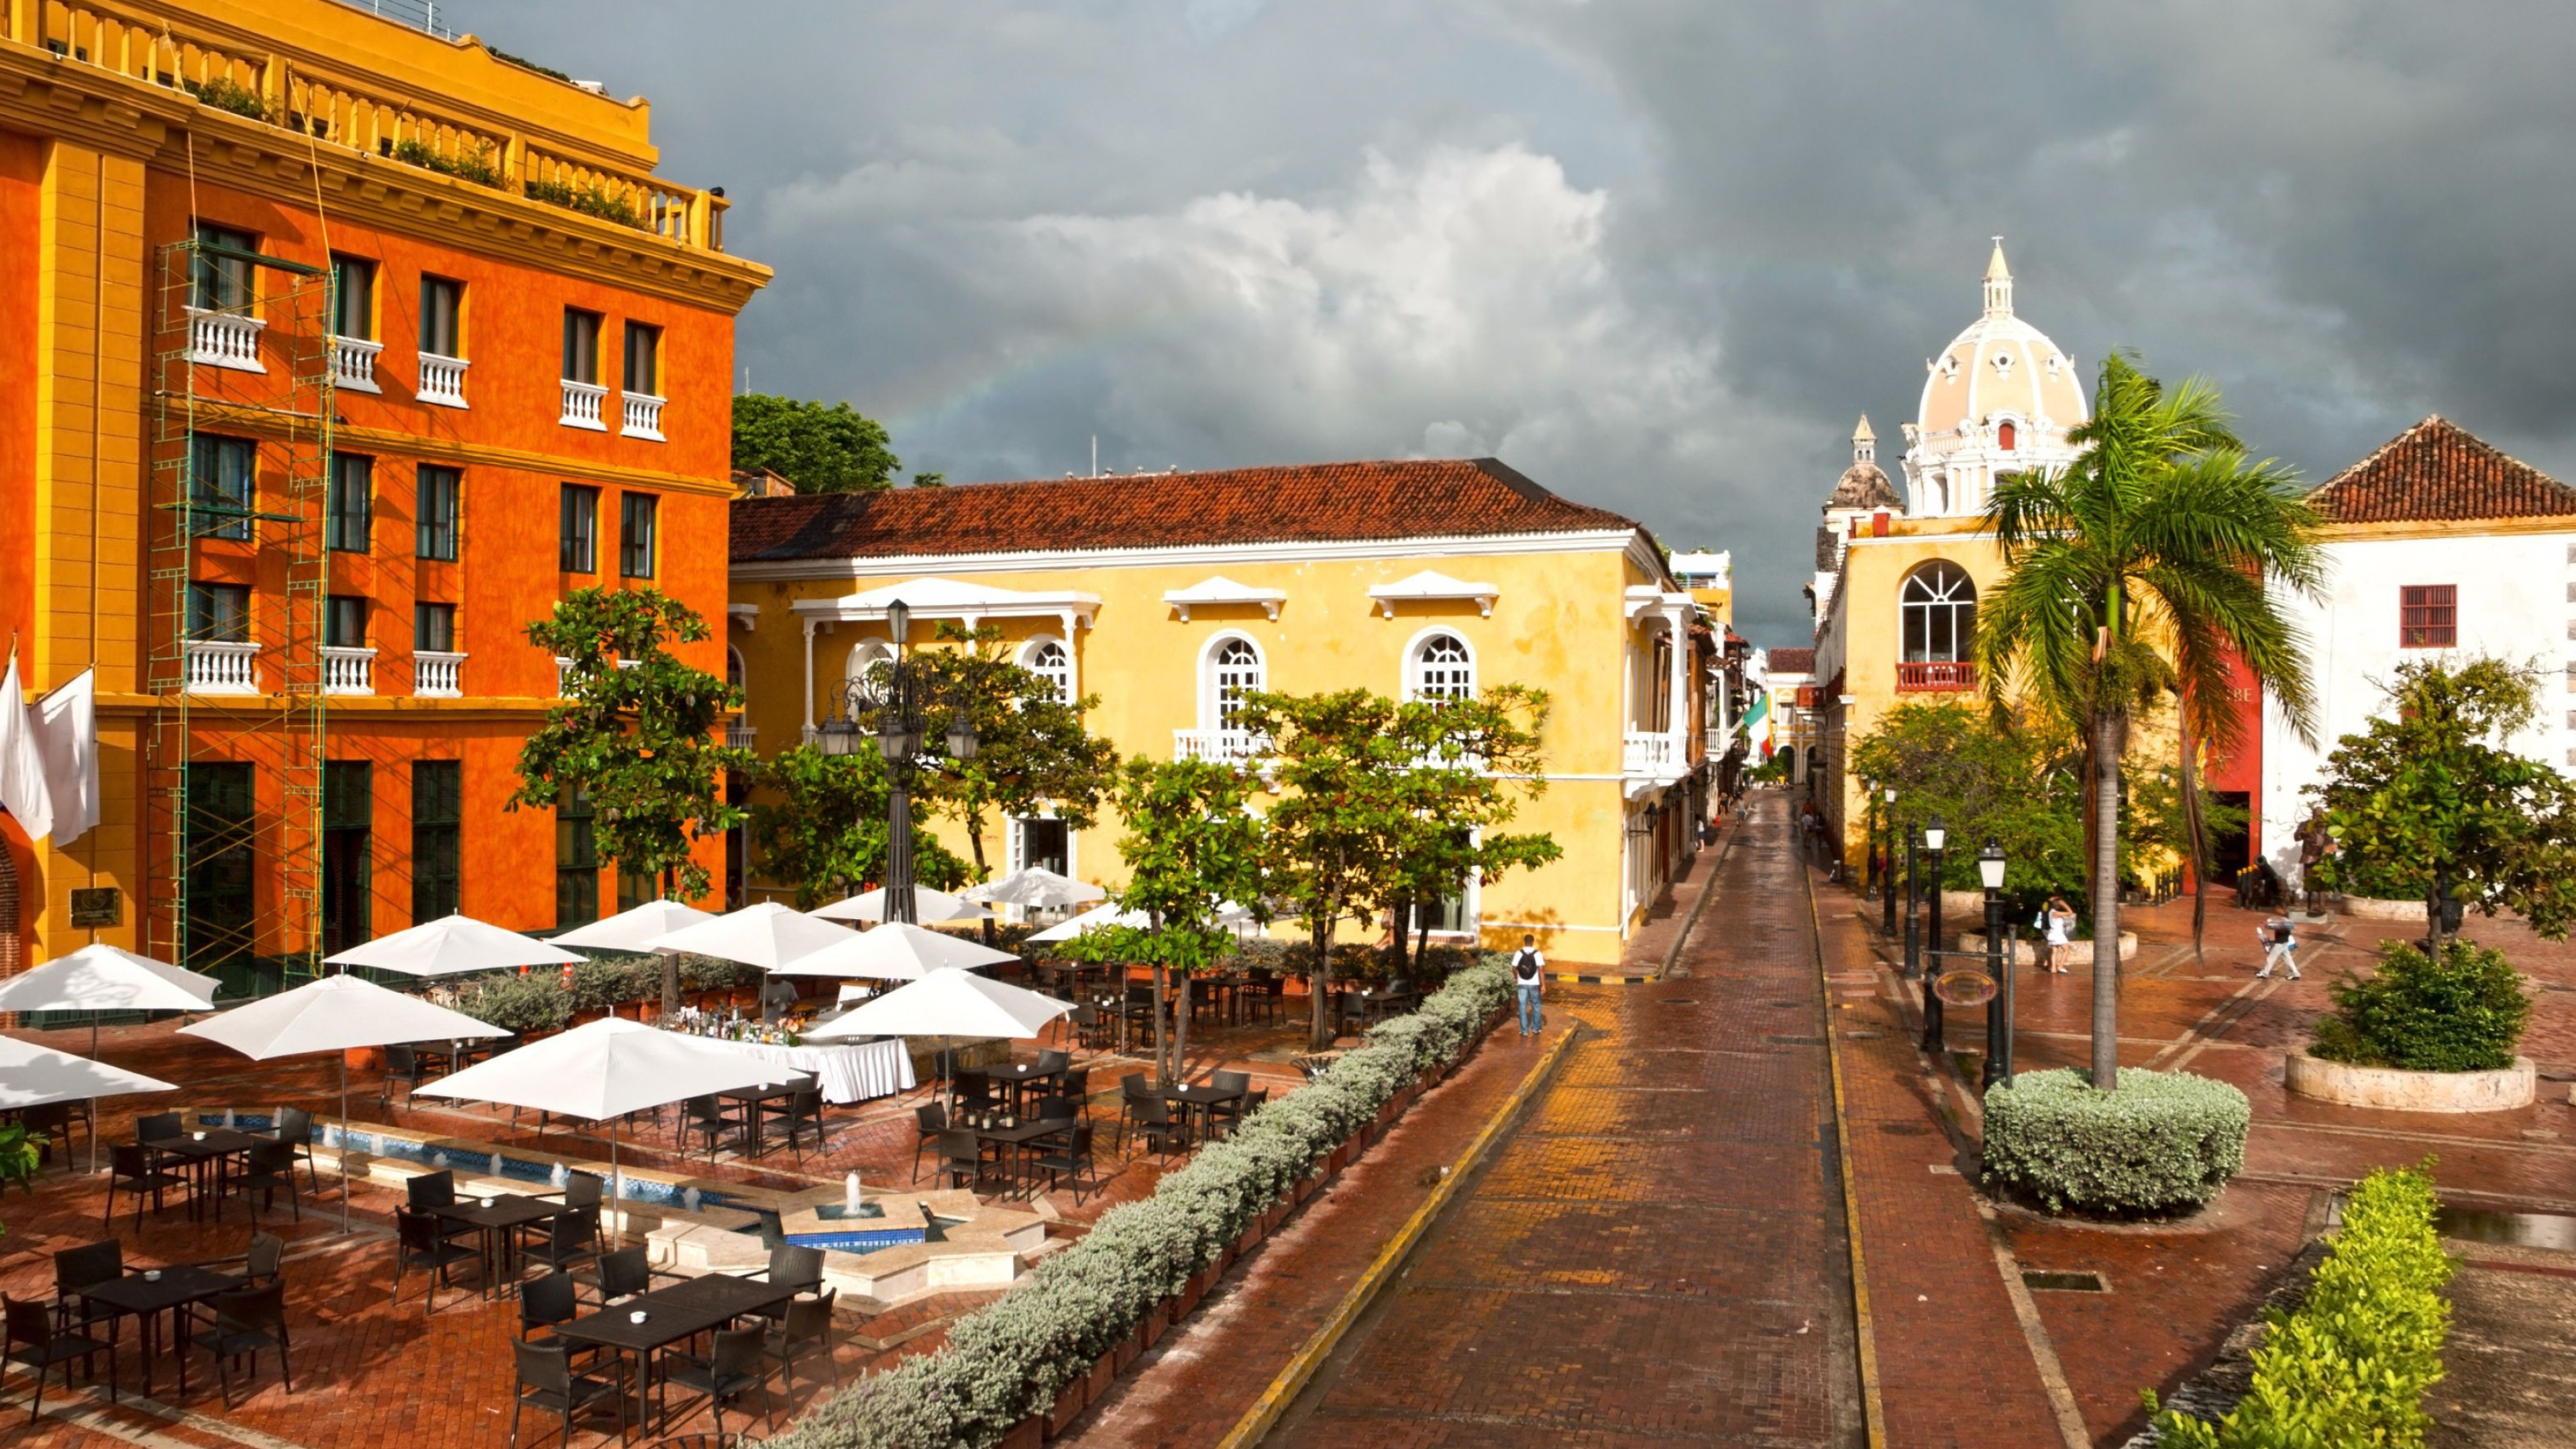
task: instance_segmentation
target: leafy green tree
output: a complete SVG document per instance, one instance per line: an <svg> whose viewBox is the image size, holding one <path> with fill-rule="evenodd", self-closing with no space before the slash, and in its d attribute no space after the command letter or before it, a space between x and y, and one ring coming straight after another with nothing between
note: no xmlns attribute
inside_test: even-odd
<svg viewBox="0 0 2576 1449"><path fill-rule="evenodd" d="M1191 1008L1190 985L1193 974L1210 969L1232 949L1233 933L1220 921L1228 904L1238 904L1258 922L1268 922L1263 852L1264 822L1251 808L1261 783L1247 771L1228 764L1191 760L1163 762L1131 757L1118 770L1113 801L1128 829L1118 848L1130 871L1127 885L1112 895L1120 909L1145 914L1147 925L1090 930L1070 945L1069 954L1095 961L1148 964L1153 970L1158 1080L1167 1086L1184 1075ZM1162 1003L1172 979L1179 981L1178 1039L1169 1041Z"/></svg>
<svg viewBox="0 0 2576 1449"><path fill-rule="evenodd" d="M883 758L872 747L844 756L831 756L806 743L770 758L760 768L758 782L767 798L755 798L750 809L751 838L765 872L775 881L794 884L798 909L813 909L886 878L889 787ZM929 833L916 830L914 845L915 879L937 889L956 889L973 879L969 866Z"/></svg>
<svg viewBox="0 0 2576 1449"><path fill-rule="evenodd" d="M657 877L665 899L702 899L712 887L710 873L691 856L694 843L736 826L744 815L725 798L724 773L751 765L750 753L721 744L719 726L741 697L723 678L680 661L666 645L704 641L711 631L688 606L651 588L584 588L560 601L550 616L527 625L529 641L567 663L563 700L550 708L544 724L525 741L517 761L521 782L505 808L553 808L582 794L596 807L599 851L623 872ZM677 962L665 958L664 1010L676 1011L679 987Z"/></svg>
<svg viewBox="0 0 2576 1449"><path fill-rule="evenodd" d="M1956 700L1898 705L1852 746L1850 769L1876 801L1888 786L1898 790L1897 810L1903 829L1914 832L1937 818L1948 828L1950 845L1941 859L1940 889L1969 889L1977 886L1976 853L1989 837L2001 844L2007 856L2006 890L2018 896L2082 892L2087 873L2082 834L2082 758L2073 735L2049 717L2024 712L2010 722Z"/></svg>
<svg viewBox="0 0 2576 1449"><path fill-rule="evenodd" d="M1450 898L1471 878L1489 886L1513 869L1535 869L1562 857L1562 847L1547 834L1503 833L1498 829L1515 817L1520 799L1545 792L1541 739L1551 703L1543 690L1506 684L1469 699L1423 701L1408 707L1399 728L1432 741L1404 783L1418 793L1414 811L1397 822L1401 833L1392 848L1390 943L1396 973L1407 973L1404 921L1414 907ZM1418 926L1415 960L1428 948L1428 912Z"/></svg>
<svg viewBox="0 0 2576 1449"><path fill-rule="evenodd" d="M1447 827L1471 826L1501 804L1476 805L1487 763L1516 790L1533 793L1544 785L1536 765L1536 729L1525 718L1545 702L1534 690L1492 690L1482 702L1399 702L1359 689L1307 696L1257 692L1245 696L1238 726L1266 741L1255 764L1277 800L1268 815L1269 881L1307 930L1312 950L1310 1046L1322 1051L1334 1037L1330 1000L1332 935L1344 920L1366 924L1429 884L1411 870L1405 856ZM1500 870L1549 858L1543 837L1490 836L1476 849L1478 865ZM1442 875L1444 890L1459 878Z"/></svg>
<svg viewBox="0 0 2576 1449"><path fill-rule="evenodd" d="M854 410L846 401L829 404L761 394L741 394L732 399L732 465L741 469L769 469L790 480L802 494L874 491L892 487L901 465L884 426Z"/></svg>
<svg viewBox="0 0 2576 1449"><path fill-rule="evenodd" d="M2360 733L2344 735L2328 758L2325 779L2307 792L2324 810L2332 851L2314 868L2321 884L2342 889L2357 881L2413 881L2427 907L2426 957L2440 960L2464 910L2519 912L2544 938L2563 939L2576 917L2576 785L2553 767L2510 750L2507 743L2538 716L2536 676L2503 660L2482 657L2456 663L2428 660L2401 663L2388 690L2388 707Z"/></svg>
<svg viewBox="0 0 2576 1449"><path fill-rule="evenodd" d="M921 670L928 696L952 710L962 705L976 730L977 747L972 760L948 758L944 729L928 730L923 746L926 769L919 793L931 810L957 820L968 834L975 879L987 878L986 832L989 823L1051 812L1071 830L1092 829L1101 797L1118 766L1115 748L1085 731L1084 715L1099 704L1097 695L1070 702L1059 699L1051 681L1008 660L997 627L985 626L971 630L943 621L936 638L957 647L912 653L909 664Z"/></svg>
<svg viewBox="0 0 2576 1449"><path fill-rule="evenodd" d="M2091 889L2095 939L2118 940L2121 774L2132 718L2169 693L2179 693L2185 806L2198 797L2194 766L2200 741L2224 751L2239 743L2241 721L2225 704L2233 658L2269 691L2301 738L2312 737L2314 713L2304 637L2279 608L2276 591L2316 596L2323 575L2310 512L2289 469L2251 460L2230 428L2214 385L2193 377L2169 389L2116 353L2103 363L2092 418L2069 433L2081 452L2070 466L1998 478L1984 519L2008 567L2006 578L1980 604L1974 651L1988 699L1997 707L2022 690L2077 730L2086 747L2093 838ZM2090 1076L2101 1091L2117 1086L2118 951L2095 952Z"/></svg>

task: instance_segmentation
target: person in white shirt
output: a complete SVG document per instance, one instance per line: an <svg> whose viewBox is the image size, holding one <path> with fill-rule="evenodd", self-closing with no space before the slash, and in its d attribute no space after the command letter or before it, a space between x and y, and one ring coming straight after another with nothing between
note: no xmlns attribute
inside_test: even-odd
<svg viewBox="0 0 2576 1449"><path fill-rule="evenodd" d="M1519 1022L1522 1040L1538 1034L1542 1027L1541 997L1545 972L1545 958L1535 945L1534 935L1525 934L1523 944L1512 960L1512 972L1519 1000Z"/></svg>
<svg viewBox="0 0 2576 1449"><path fill-rule="evenodd" d="M2275 965L2286 965L2288 978L2292 980L2301 979L2295 955L2295 923L2286 917L2267 918L2258 931L2258 940L2267 947L2264 963L2258 974L2258 980L2271 977Z"/></svg>

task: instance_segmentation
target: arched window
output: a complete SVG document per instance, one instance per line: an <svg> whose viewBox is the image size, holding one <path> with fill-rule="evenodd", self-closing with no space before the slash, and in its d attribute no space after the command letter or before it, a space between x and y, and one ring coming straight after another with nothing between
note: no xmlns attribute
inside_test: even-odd
<svg viewBox="0 0 2576 1449"><path fill-rule="evenodd" d="M1048 681L1058 701L1069 701L1072 675L1070 657L1064 645L1050 636L1032 641L1022 650L1020 666Z"/></svg>
<svg viewBox="0 0 2576 1449"><path fill-rule="evenodd" d="M1474 697L1476 684L1473 657L1464 641L1449 632L1435 632L1420 639L1410 651L1407 661L1406 690L1409 698L1420 700L1462 700Z"/></svg>
<svg viewBox="0 0 2576 1449"><path fill-rule="evenodd" d="M2017 434L2015 424L2008 420L1999 424L1997 431L1998 450L2009 452L2015 450Z"/></svg>
<svg viewBox="0 0 2576 1449"><path fill-rule="evenodd" d="M1205 727L1224 730L1238 729L1245 694L1266 689L1266 668L1258 647L1242 636L1230 636L1219 641L1206 657L1203 716Z"/></svg>
<svg viewBox="0 0 2576 1449"><path fill-rule="evenodd" d="M727 684L737 691L747 691L747 668L738 648L727 646Z"/></svg>
<svg viewBox="0 0 2576 1449"><path fill-rule="evenodd" d="M1967 659L1975 622L1975 587L1963 569L1948 561L1933 561L1907 577L1900 595L1901 659L1905 662L1955 662Z"/></svg>
<svg viewBox="0 0 2576 1449"><path fill-rule="evenodd" d="M894 657L893 647L886 640L862 640L850 650L845 668L845 682L847 686L855 686L864 692L881 686L886 671L879 666L890 665ZM827 705L824 712L831 712Z"/></svg>

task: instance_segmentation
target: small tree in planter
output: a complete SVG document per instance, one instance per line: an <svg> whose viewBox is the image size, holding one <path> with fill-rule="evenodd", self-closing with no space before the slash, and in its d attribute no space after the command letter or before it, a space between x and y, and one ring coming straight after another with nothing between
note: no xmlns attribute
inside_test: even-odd
<svg viewBox="0 0 2576 1449"><path fill-rule="evenodd" d="M888 836L888 784L881 754L870 748L844 756L829 756L808 743L775 755L760 767L759 784L776 798L754 801L750 813L752 839L768 877L795 885L795 905L801 910L826 904L885 877ZM916 882L939 889L954 889L970 881L969 867L930 832L916 828L913 839Z"/></svg>
<svg viewBox="0 0 2576 1449"><path fill-rule="evenodd" d="M2539 708L2536 680L2530 671L2491 657L2452 664L2431 660L2402 664L2387 690L2389 707L2360 733L2343 736L2328 760L2326 778L2307 792L2322 808L2333 850L2314 867L2319 883L2339 890L2356 881L2403 879L2421 881L2428 921L2422 957L2441 961L2465 911L2520 913L2545 939L2563 939L2576 916L2576 786L2550 765L2512 751L2506 742L2531 724Z"/></svg>
<svg viewBox="0 0 2576 1449"><path fill-rule="evenodd" d="M2500 952L2455 938L2447 942L2438 961L2411 943L2386 942L2378 968L2367 981L2347 973L2330 987L2336 1011L2319 1022L2310 1055L2354 1065L2438 1072L2494 1071L2513 1065L2515 1048L2529 1020L2531 1001L2518 974Z"/></svg>

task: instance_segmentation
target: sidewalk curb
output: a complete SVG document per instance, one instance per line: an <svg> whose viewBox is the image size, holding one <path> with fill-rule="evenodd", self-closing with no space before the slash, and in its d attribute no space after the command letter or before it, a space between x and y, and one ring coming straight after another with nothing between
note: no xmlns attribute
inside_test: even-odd
<svg viewBox="0 0 2576 1449"><path fill-rule="evenodd" d="M1713 885L1715 872L1721 868L1731 851L1740 832L1740 823L1731 821L1710 864L1711 883L1702 888L1655 969L1649 973L1550 973L1546 979L1559 983L1626 986L1659 984L1669 973L1682 952L1714 893Z"/></svg>
<svg viewBox="0 0 2576 1449"><path fill-rule="evenodd" d="M1861 1231L1861 1223L1838 1033L1829 1008L1823 1030L1830 1068L1837 1154L1839 1162L1854 1311L1866 1441L1870 1449L1886 1449L1886 1428ZM1802 864L1798 870L1810 909L1812 945L1820 990L1829 1006L1831 995L1813 877Z"/></svg>
<svg viewBox="0 0 2576 1449"><path fill-rule="evenodd" d="M1552 1072L1582 1027L1572 1024L1494 1112L1435 1187L1350 1288L1330 1316L1293 1356L1219 1445L1219 1449L1249 1449L1260 1442L1304 1388L1404 1260L1498 1136Z"/></svg>

